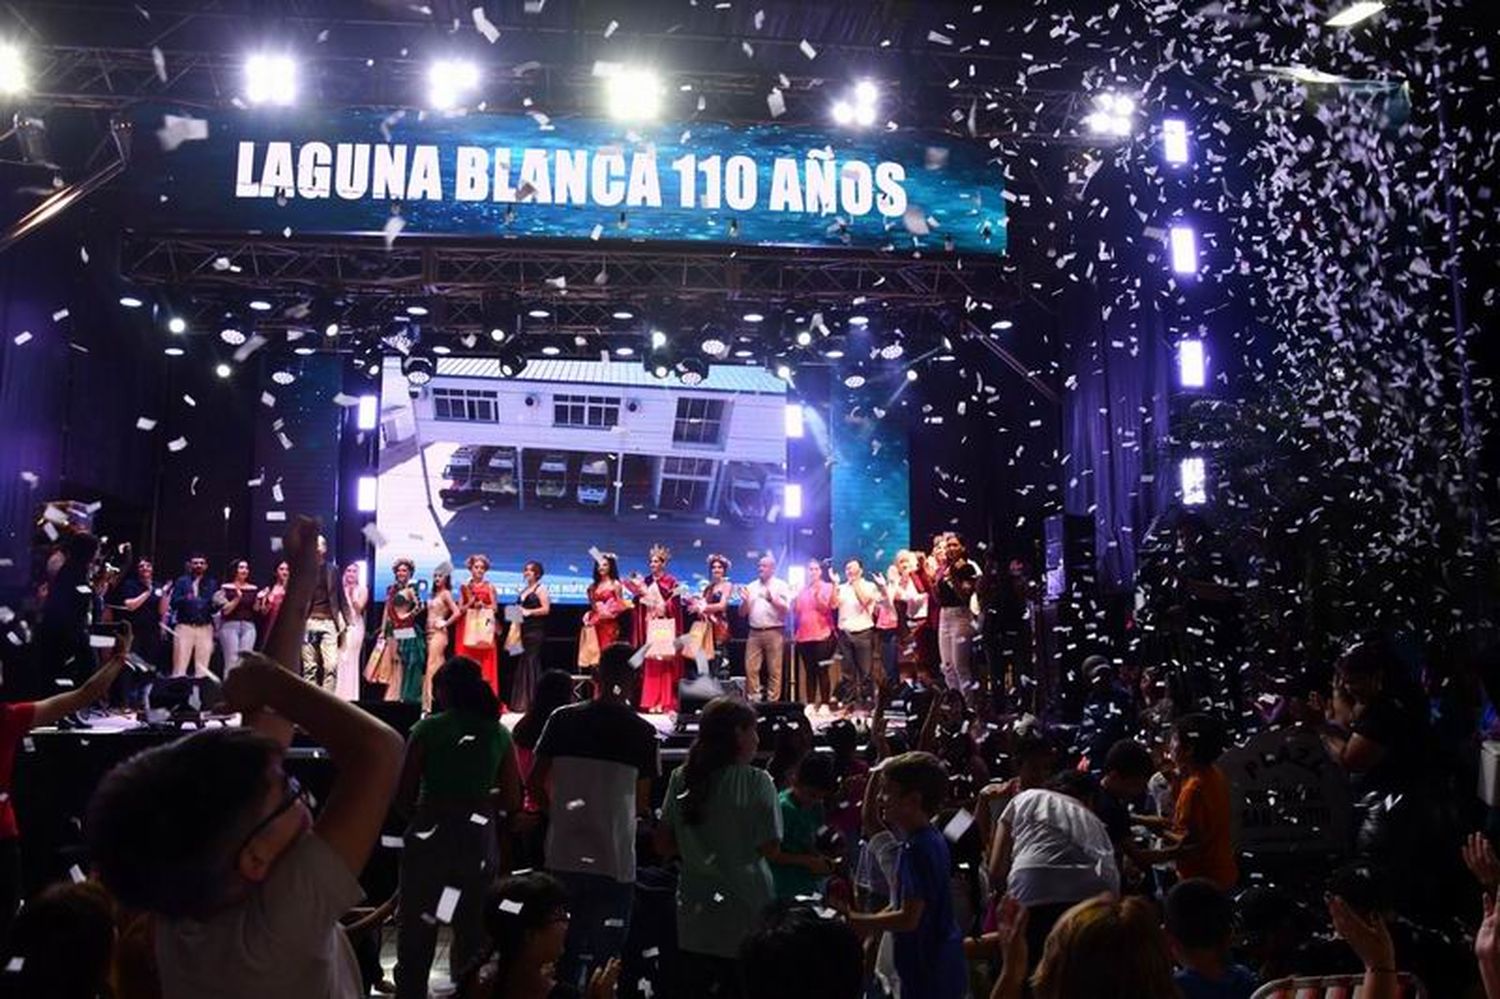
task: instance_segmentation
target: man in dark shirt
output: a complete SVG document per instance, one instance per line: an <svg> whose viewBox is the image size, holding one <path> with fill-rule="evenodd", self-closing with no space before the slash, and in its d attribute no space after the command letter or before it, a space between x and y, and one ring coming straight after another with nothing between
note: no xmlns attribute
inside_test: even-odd
<svg viewBox="0 0 1500 999"><path fill-rule="evenodd" d="M132 652L153 666L160 668L162 647L160 592L154 577L154 568L150 559L138 559L134 570L106 600L115 620L129 622L133 633Z"/></svg>
<svg viewBox="0 0 1500 999"><path fill-rule="evenodd" d="M302 649L302 671L304 679L334 693L337 688L337 672L340 646L349 623L350 611L337 564L327 561L327 540L321 534L317 540L317 551L322 565L316 580L307 622L305 639Z"/></svg>
<svg viewBox="0 0 1500 999"><path fill-rule="evenodd" d="M192 553L186 564L186 572L174 582L167 599L173 622L172 676L187 676L191 662L194 676L208 676L215 638L212 621L214 610L212 599L218 588L217 583L207 575L207 558L201 553Z"/></svg>
<svg viewBox="0 0 1500 999"><path fill-rule="evenodd" d="M546 844L546 868L567 887L571 919L557 980L581 988L592 962L597 966L621 954L629 924L635 880L636 817L650 814L650 786L659 769L656 730L636 714L626 698L633 682L630 645L614 644L603 650L599 667L600 699L559 708L551 715L537 745L529 782L531 793L550 818Z"/></svg>

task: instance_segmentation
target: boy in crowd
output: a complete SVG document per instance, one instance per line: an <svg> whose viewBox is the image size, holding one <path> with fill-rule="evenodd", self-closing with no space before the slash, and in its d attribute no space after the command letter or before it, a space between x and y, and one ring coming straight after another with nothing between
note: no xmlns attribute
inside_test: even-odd
<svg viewBox="0 0 1500 999"><path fill-rule="evenodd" d="M1206 878L1193 878L1178 883L1168 894L1165 907L1166 928L1174 959L1180 967L1173 978L1185 999L1250 999L1258 984L1254 971L1233 961L1230 953L1234 927L1234 902Z"/></svg>
<svg viewBox="0 0 1500 999"><path fill-rule="evenodd" d="M824 803L838 787L832 757L814 752L804 756L795 769L789 787L779 793L779 803L783 828L779 857L771 866L777 898L785 899L820 894L823 879L834 872L834 863L817 851L818 834L824 823Z"/></svg>
<svg viewBox="0 0 1500 999"><path fill-rule="evenodd" d="M247 655L223 686L228 704L244 713L249 729L209 729L140 754L117 766L102 781L91 802L86 829L89 849L100 878L122 904L155 915L155 947L164 999L235 999L273 995L350 999L364 993L353 952L338 919L364 895L357 879L381 830L401 766L402 742L395 732L362 710L301 679L287 667L297 664L319 563L316 523L303 518L293 527L284 544L291 570L283 607L268 637L265 656ZM330 752L337 771L326 805L314 821L299 783L283 770L294 724Z"/></svg>
<svg viewBox="0 0 1500 999"><path fill-rule="evenodd" d="M947 774L938 758L926 752L908 752L888 759L881 772L880 802L884 820L903 840L897 860L897 877L891 906L878 913L849 913L850 925L860 934L893 933L894 960L903 999L947 999L966 994L967 970L949 884L951 861L945 838L932 824L932 818L942 806L947 790Z"/></svg>
<svg viewBox="0 0 1500 999"><path fill-rule="evenodd" d="M1131 837L1131 805L1143 798L1156 765L1146 747L1132 740L1122 739L1111 745L1104 758L1099 793L1095 799L1094 810L1104 824L1114 847L1116 863L1121 873L1122 888L1128 879L1126 860L1130 861L1137 879L1151 870L1144 860L1143 852Z"/></svg>
<svg viewBox="0 0 1500 999"><path fill-rule="evenodd" d="M1233 889L1239 877L1233 850L1229 779L1214 763L1225 747L1222 723L1206 714L1189 714L1176 721L1170 745L1170 756L1181 781L1171 823L1139 816L1137 821L1165 832L1171 844L1163 849L1141 851L1141 859L1150 864L1173 861L1179 878L1206 877L1225 892Z"/></svg>

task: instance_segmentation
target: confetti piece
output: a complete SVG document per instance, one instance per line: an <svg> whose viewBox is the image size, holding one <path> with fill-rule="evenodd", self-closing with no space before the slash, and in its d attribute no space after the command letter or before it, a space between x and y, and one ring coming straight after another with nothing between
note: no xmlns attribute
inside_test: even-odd
<svg viewBox="0 0 1500 999"><path fill-rule="evenodd" d="M511 915L520 915L524 910L524 904L514 899L503 899L498 902L498 907L501 911Z"/></svg>
<svg viewBox="0 0 1500 999"><path fill-rule="evenodd" d="M168 81L165 59L164 55L159 47L152 46L151 53L153 63L157 76L162 83L167 83Z"/></svg>
<svg viewBox="0 0 1500 999"><path fill-rule="evenodd" d="M179 452L188 446L188 442L185 437L178 437L168 443L168 449L172 452Z"/></svg>
<svg viewBox="0 0 1500 999"><path fill-rule="evenodd" d="M500 37L500 31L487 17L484 7L476 5L471 12L475 28L490 44L494 44Z"/></svg>
<svg viewBox="0 0 1500 999"><path fill-rule="evenodd" d="M780 89L772 89L768 95L767 100L768 108L773 118L779 118L785 113L786 109L785 99Z"/></svg>
<svg viewBox="0 0 1500 999"><path fill-rule="evenodd" d="M51 317L54 322L58 322L69 317L70 311L65 307L54 312Z"/></svg>
<svg viewBox="0 0 1500 999"><path fill-rule="evenodd" d="M799 42L799 49L804 56L809 60L815 59L817 55L816 49L804 38Z"/></svg>
<svg viewBox="0 0 1500 999"><path fill-rule="evenodd" d="M29 331L23 331L22 333L18 334L13 338L13 342L18 346L23 345L30 341L33 337Z"/></svg>
<svg viewBox="0 0 1500 999"><path fill-rule="evenodd" d="M136 422L136 429L143 431L151 431L158 425L156 420L144 417L140 417Z"/></svg>
<svg viewBox="0 0 1500 999"><path fill-rule="evenodd" d="M435 918L440 922L446 924L451 922L458 903L461 897L461 890L450 886L444 888L438 901L434 914Z"/></svg>
<svg viewBox="0 0 1500 999"><path fill-rule="evenodd" d="M615 20L611 20L605 29L603 37L607 39L611 37L619 27L619 23Z"/></svg>
<svg viewBox="0 0 1500 999"><path fill-rule="evenodd" d="M386 250L391 249L395 240L405 226L405 220L400 214L393 214L386 222L383 228L383 234Z"/></svg>
<svg viewBox="0 0 1500 999"><path fill-rule="evenodd" d="M206 140L208 136L208 124L206 120L191 117L165 114L163 128L157 131L156 135L164 151L171 152L186 142Z"/></svg>

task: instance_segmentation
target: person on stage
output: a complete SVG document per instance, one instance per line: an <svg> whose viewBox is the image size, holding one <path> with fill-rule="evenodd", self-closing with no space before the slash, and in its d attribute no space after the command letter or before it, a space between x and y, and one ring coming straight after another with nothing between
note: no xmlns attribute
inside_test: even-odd
<svg viewBox="0 0 1500 999"><path fill-rule="evenodd" d="M876 636L874 615L880 596L878 586L864 577L863 560L852 558L846 562L845 571L847 581L838 586L838 622L845 665L851 668L853 675L845 674L852 682L853 688L852 704L857 707L867 704L870 699L870 686L872 682ZM833 582L839 583L838 576L834 573Z"/></svg>
<svg viewBox="0 0 1500 999"><path fill-rule="evenodd" d="M262 649L278 615L285 596L290 572L290 565L284 560L276 565L273 584L259 592L255 602L255 609L259 622L257 648Z"/></svg>
<svg viewBox="0 0 1500 999"><path fill-rule="evenodd" d="M699 619L694 626L697 636L696 647L706 659L712 660L720 650L727 651L730 634L728 619L729 602L734 592L733 584L727 578L732 562L721 554L711 554L706 561L711 578L705 585L701 596L693 599L690 608Z"/></svg>
<svg viewBox="0 0 1500 999"><path fill-rule="evenodd" d="M979 568L968 559L964 543L955 533L945 537L943 566L937 579L936 596L939 607L938 628L939 652L943 676L948 688L961 691L967 703L973 700L972 642L974 634L974 617L971 605L979 579Z"/></svg>
<svg viewBox="0 0 1500 999"><path fill-rule="evenodd" d="M764 555L758 562L756 579L742 588L740 612L747 620L749 629L745 654L745 671L748 695L752 702L759 700L779 701L782 696L782 676L786 617L790 608L791 596L787 583L775 576L776 562L772 556ZM762 687L761 674L764 665L768 682Z"/></svg>
<svg viewBox="0 0 1500 999"><path fill-rule="evenodd" d="M306 637L301 650L302 675L308 682L320 684L323 689L331 693L337 689L337 673L343 637L351 614L344 596L341 568L335 563L328 560L327 539L320 535L317 540L317 554L323 562L315 583L307 620Z"/></svg>
<svg viewBox="0 0 1500 999"><path fill-rule="evenodd" d="M206 575L208 563L204 555L194 552L187 561L185 573L174 582L165 600L172 614L173 626L172 676L187 676L191 664L193 676L208 676L213 647L212 602L218 587L212 579Z"/></svg>
<svg viewBox="0 0 1500 999"><path fill-rule="evenodd" d="M596 557L592 581L587 591L589 609L584 615L579 648L578 664L580 668L592 668L598 665L602 651L620 640L620 617L630 610L619 575L617 559L613 553L599 553Z"/></svg>
<svg viewBox="0 0 1500 999"><path fill-rule="evenodd" d="M387 589L382 628L383 644L372 658L369 680L373 683L385 685L384 700L420 703L427 659L426 643L416 624L421 601L413 582L414 564L410 559L400 558L393 563L394 583Z"/></svg>
<svg viewBox="0 0 1500 999"><path fill-rule="evenodd" d="M795 620L794 638L796 651L803 673L803 695L807 704L824 716L828 715L831 690L829 667L835 651L834 634L834 615L837 605L835 584L824 579L822 562L810 558L806 568L806 581L792 603Z"/></svg>
<svg viewBox="0 0 1500 999"><path fill-rule="evenodd" d="M340 660L336 691L337 696L346 701L357 701L360 694L360 663L366 630L365 615L369 600L369 589L360 582L360 563L351 563L345 566L342 579L345 602L349 609L349 617L340 654Z"/></svg>
<svg viewBox="0 0 1500 999"><path fill-rule="evenodd" d="M431 594L426 611L427 659L422 691L422 706L424 713L432 711L432 680L437 671L447 659L452 628L459 618L458 604L453 595L451 581L452 567L446 560L434 571Z"/></svg>
<svg viewBox="0 0 1500 999"><path fill-rule="evenodd" d="M499 696L500 687L499 682L497 649L498 638L496 628L498 602L494 586L484 579L491 562L485 554L474 554L469 556L465 563L471 578L460 586L459 610L460 614L455 641L455 655L470 658L480 665L481 674Z"/></svg>
<svg viewBox="0 0 1500 999"><path fill-rule="evenodd" d="M638 611L633 620L633 641L636 648L646 646L655 630L656 638L645 659L641 707L652 714L676 710L678 682L682 674L682 665L674 643L683 632L683 607L677 592L678 582L667 570L671 550L659 544L651 548L649 557L650 575L644 579L635 571L622 584L636 600ZM653 622L667 622L670 627L657 623L653 630Z"/></svg>
<svg viewBox="0 0 1500 999"><path fill-rule="evenodd" d="M160 670L163 664L162 617L160 602L160 590L154 578L154 567L149 559L142 558L137 560L131 575L122 582L109 602L115 620L129 622L132 632L132 650L138 657Z"/></svg>
<svg viewBox="0 0 1500 999"><path fill-rule="evenodd" d="M902 647L911 662L920 682L930 685L935 682L935 669L938 661L935 619L931 598L932 584L922 568L922 558L917 552L902 550L896 557L897 572L896 595Z"/></svg>
<svg viewBox="0 0 1500 999"><path fill-rule="evenodd" d="M239 662L240 653L254 651L256 641L255 602L259 587L250 581L250 563L243 558L230 563L230 579L221 586L214 596L214 603L220 615L219 638L223 662L223 672L226 676Z"/></svg>
<svg viewBox="0 0 1500 999"><path fill-rule="evenodd" d="M524 712L529 709L537 680L542 672L542 655L546 637L546 622L551 610L550 594L542 580L544 569L541 562L532 560L523 565L523 587L517 595L522 617L521 624L522 652L513 677L511 703L512 710Z"/></svg>

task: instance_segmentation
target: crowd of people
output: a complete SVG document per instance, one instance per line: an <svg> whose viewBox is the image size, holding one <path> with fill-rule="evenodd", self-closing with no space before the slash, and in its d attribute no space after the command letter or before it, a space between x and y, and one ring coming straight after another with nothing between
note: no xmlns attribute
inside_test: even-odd
<svg viewBox="0 0 1500 999"><path fill-rule="evenodd" d="M31 898L9 931L0 989L24 996L428 995L437 980L461 997L965 997L1242 997L1299 975L1360 985L1365 997L1483 994L1500 999L1500 870L1483 807L1452 791L1445 759L1479 743L1483 684L1465 731L1457 676L1436 692L1414 683L1397 647L1373 639L1354 646L1324 675L1288 678L1259 701L1262 729L1311 739L1352 788L1354 820L1346 850L1275 868L1236 845L1236 795L1222 754L1245 733L1243 717L1169 704L1157 678L1094 656L1077 723L999 708L967 670L976 581L955 538L930 579L923 555L894 579L931 595L924 608L851 560L840 579L809 563L806 584L793 590L764 558L752 583L732 585L729 560L714 556L703 593L685 598L658 549L649 576L620 578L612 556L602 556L586 628L594 629L592 696L535 659L521 719L503 724L495 641L476 643L472 621L500 619L482 555L469 559L470 581L421 599L401 562L365 670L430 709L406 739L341 696L322 668L323 637L351 607L311 522L300 521L288 536L274 615L234 631L222 696L245 724L197 732L118 764L96 788L84 822L88 870ZM765 697L790 623L809 684L827 659L850 661L850 700L871 710L828 721L819 746L808 715L764 714L729 686L699 711L685 761L664 769L656 729L636 710L726 634L717 625L744 614ZM85 685L42 702L8 705L0 717L0 788L5 788L23 734L101 697L122 667L126 637ZM359 878L392 815L404 823L397 896L366 910ZM242 564L222 588L192 569L168 593L218 610L220 643L250 584ZM289 771L285 750L297 728L330 753L334 783L318 808ZM551 605L534 562L510 620L522 641ZM0 796L0 843L18 864L19 830L7 795ZM382 933L395 934L393 981L369 952ZM450 651L424 639L451 626L459 632Z"/></svg>

